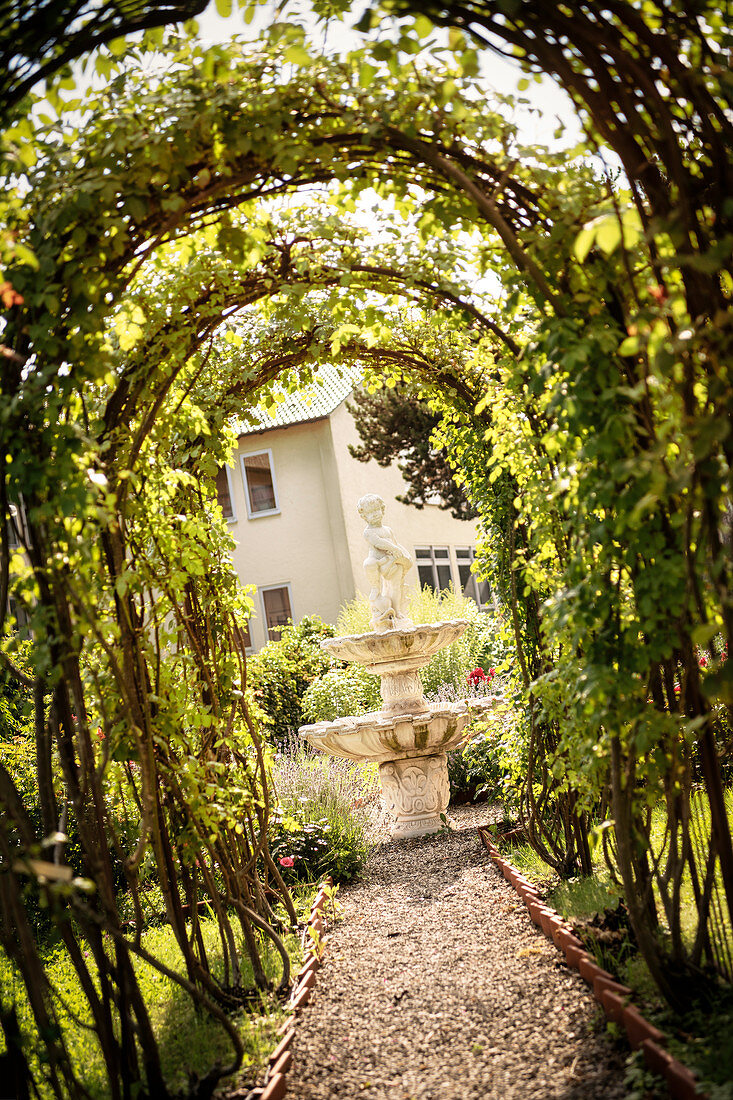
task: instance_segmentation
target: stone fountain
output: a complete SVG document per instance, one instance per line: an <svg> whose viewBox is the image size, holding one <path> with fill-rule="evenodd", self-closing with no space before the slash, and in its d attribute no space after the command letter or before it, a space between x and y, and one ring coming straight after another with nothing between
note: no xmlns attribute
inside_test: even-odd
<svg viewBox="0 0 733 1100"><path fill-rule="evenodd" d="M408 551L397 542L390 528L383 525L385 502L372 493L358 501L358 511L367 524L364 535L370 550L364 564L369 585L373 632L325 640L321 644L334 658L359 664L380 677L383 704L380 711L300 727L299 734L313 746L329 754L353 760L378 762L385 810L393 817L392 835L397 839L432 833L448 822L449 783L446 752L462 744L469 720L496 706L497 696L468 698L451 702L430 703L425 699L419 671L434 654L461 636L468 624L465 619L414 625L405 613L404 577L413 563Z"/></svg>

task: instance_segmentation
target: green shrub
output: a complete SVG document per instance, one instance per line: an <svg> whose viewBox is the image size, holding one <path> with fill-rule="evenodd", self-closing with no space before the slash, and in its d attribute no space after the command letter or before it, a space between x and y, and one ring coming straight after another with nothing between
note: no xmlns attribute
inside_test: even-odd
<svg viewBox="0 0 733 1100"><path fill-rule="evenodd" d="M306 722L330 721L343 716L358 716L381 707L380 678L358 665L350 665L345 668L335 666L314 680L307 690L302 700L302 711Z"/></svg>
<svg viewBox="0 0 733 1100"><path fill-rule="evenodd" d="M503 654L499 641L498 625L493 617L480 610L473 600L448 590L438 594L425 587L411 602L410 612L414 622L432 622L454 619L466 619L469 624L463 634L454 642L437 653L420 672L427 699L460 698L469 693L468 676L474 668L481 667L485 672L502 664Z"/></svg>
<svg viewBox="0 0 733 1100"><path fill-rule="evenodd" d="M448 754L448 768L452 801L461 795L468 796L472 800L484 797L492 801L499 800L503 795L507 776L496 736L493 729L484 722L476 722L473 735L466 744Z"/></svg>
<svg viewBox="0 0 733 1100"><path fill-rule="evenodd" d="M509 704L504 703L502 712L494 712L492 719L474 722L469 733L469 740L462 746L447 755L452 799L461 800L467 796L471 800L484 797L491 801L501 802L507 813L515 811L526 770L526 752L520 720Z"/></svg>
<svg viewBox="0 0 733 1100"><path fill-rule="evenodd" d="M329 669L330 659L320 646L320 639L334 636L334 628L324 623L316 616L306 616L297 624L288 624L282 631L280 640L268 642L259 653L250 658L248 665L248 686L268 737L277 744L282 743L303 724L302 699L311 682Z"/></svg>
<svg viewBox="0 0 733 1100"><path fill-rule="evenodd" d="M22 685L4 664L0 662L0 741L6 741L14 737L33 737L34 709L33 690ZM13 662L26 676L33 676L31 642L27 640L20 640L15 635L12 646L3 645L8 652Z"/></svg>

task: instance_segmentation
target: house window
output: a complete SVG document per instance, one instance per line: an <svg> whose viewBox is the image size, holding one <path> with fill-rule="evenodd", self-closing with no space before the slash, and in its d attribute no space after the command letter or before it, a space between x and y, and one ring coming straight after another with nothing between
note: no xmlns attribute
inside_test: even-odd
<svg viewBox="0 0 733 1100"><path fill-rule="evenodd" d="M415 554L419 580L421 588L426 586L434 590L441 590L449 587L453 581L448 547L416 547Z"/></svg>
<svg viewBox="0 0 733 1100"><path fill-rule="evenodd" d="M250 518L278 512L279 508L273 472L271 451L268 450L242 456L242 466L246 492L248 514Z"/></svg>
<svg viewBox="0 0 733 1100"><path fill-rule="evenodd" d="M274 641L279 640L282 629L292 618L289 584L282 586L275 586L261 589L265 621L269 639Z"/></svg>
<svg viewBox="0 0 733 1100"><path fill-rule="evenodd" d="M475 550L472 546L463 548L456 548L456 557L460 584L463 595L472 598L481 608L492 602L490 587L487 581L481 580L471 572L471 564L475 559Z"/></svg>
<svg viewBox="0 0 733 1100"><path fill-rule="evenodd" d="M225 465L218 470L216 478L216 485L217 499L222 511L224 517L231 522L236 521L236 516L233 505L233 496L229 469Z"/></svg>
<svg viewBox="0 0 733 1100"><path fill-rule="evenodd" d="M246 650L252 650L252 645L249 621L248 619L240 628L243 641Z"/></svg>

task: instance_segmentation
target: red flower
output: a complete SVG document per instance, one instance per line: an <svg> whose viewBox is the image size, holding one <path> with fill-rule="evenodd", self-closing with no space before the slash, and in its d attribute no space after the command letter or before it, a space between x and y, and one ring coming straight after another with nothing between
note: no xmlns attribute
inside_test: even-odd
<svg viewBox="0 0 733 1100"><path fill-rule="evenodd" d="M707 660L705 656L701 656L699 659L699 666L703 668L707 666Z"/></svg>
<svg viewBox="0 0 733 1100"><path fill-rule="evenodd" d="M0 298L5 308L9 309L15 305L23 304L24 300L23 296L14 289L10 283L6 281L0 284Z"/></svg>
<svg viewBox="0 0 733 1100"><path fill-rule="evenodd" d="M284 856L280 857L278 861L281 866L287 868L292 868L295 862L294 857L290 856Z"/></svg>
<svg viewBox="0 0 733 1100"><path fill-rule="evenodd" d="M486 681L487 677L482 667L477 667L467 675L467 681L474 687L483 682Z"/></svg>

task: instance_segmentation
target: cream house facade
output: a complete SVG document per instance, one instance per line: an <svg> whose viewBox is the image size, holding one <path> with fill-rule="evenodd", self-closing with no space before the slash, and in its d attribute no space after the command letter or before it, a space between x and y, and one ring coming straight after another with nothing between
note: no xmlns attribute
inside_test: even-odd
<svg viewBox="0 0 733 1100"><path fill-rule="evenodd" d="M377 492L386 502L385 521L417 560L407 577L407 584L445 588L450 583L482 603L488 602L488 590L469 573L476 541L476 522L453 519L450 513L432 504L420 509L396 501L406 488L396 464L385 469L373 461L362 463L352 457L347 446L361 442L346 404L354 382L327 368L318 373L322 383L285 400L272 414L257 410L255 425L241 426L234 464L219 472L219 499L236 544L232 559L242 584L256 584L255 611L249 623L251 649L259 650L287 620L314 614L334 624L343 604L368 589L363 569L366 547L363 538L364 521L356 511L357 500L366 493Z"/></svg>

